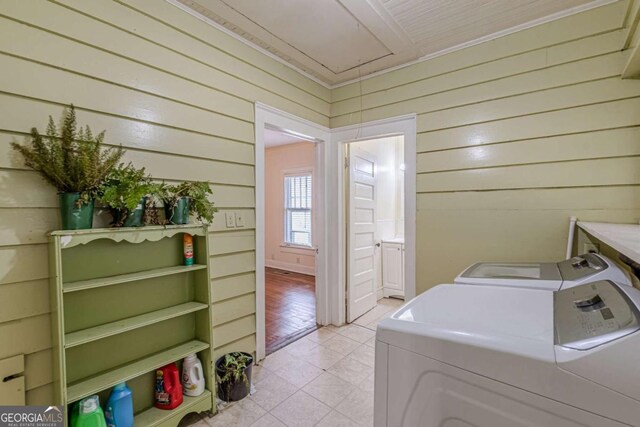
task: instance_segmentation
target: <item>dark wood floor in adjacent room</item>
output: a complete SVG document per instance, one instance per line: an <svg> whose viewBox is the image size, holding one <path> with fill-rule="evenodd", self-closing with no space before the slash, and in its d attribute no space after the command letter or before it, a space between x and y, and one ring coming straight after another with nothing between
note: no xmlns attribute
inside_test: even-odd
<svg viewBox="0 0 640 427"><path fill-rule="evenodd" d="M317 328L316 317L315 277L266 267L265 281L266 289L266 353L269 354L309 333Z"/></svg>

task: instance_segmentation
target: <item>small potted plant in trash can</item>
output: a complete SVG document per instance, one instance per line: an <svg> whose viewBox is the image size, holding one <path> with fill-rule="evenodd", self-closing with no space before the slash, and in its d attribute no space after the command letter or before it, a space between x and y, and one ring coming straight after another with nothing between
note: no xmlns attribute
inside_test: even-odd
<svg viewBox="0 0 640 427"><path fill-rule="evenodd" d="M102 187L101 192L100 201L109 207L113 216L113 220L112 225L116 227L135 227L143 225L143 218L146 207L147 195L153 191L154 187L149 176L145 174L145 168L137 169L130 163L126 166L122 163L111 171Z"/></svg>
<svg viewBox="0 0 640 427"><path fill-rule="evenodd" d="M216 361L216 374L218 382L218 387L219 397L223 400L228 402L241 400L250 393L251 376L253 363L253 356L244 352L227 353Z"/></svg>
<svg viewBox="0 0 640 427"><path fill-rule="evenodd" d="M104 131L94 136L89 127L77 129L77 124L74 106L70 106L65 112L62 127L58 130L51 116L49 116L49 121L45 135L41 135L35 127L31 129L31 143L24 145L12 142L12 148L22 154L26 165L39 173L43 179L58 190L62 223L62 228L66 230L79 229L88 229L92 227L94 203L102 185L111 169L118 164L124 153L123 147L103 148Z"/></svg>
<svg viewBox="0 0 640 427"><path fill-rule="evenodd" d="M160 188L159 193L159 197L164 204L167 223L172 224L189 224L189 214L195 215L196 219L207 223L211 223L217 210L212 202L207 197L213 193L208 182L183 182L177 185L171 185L163 184Z"/></svg>

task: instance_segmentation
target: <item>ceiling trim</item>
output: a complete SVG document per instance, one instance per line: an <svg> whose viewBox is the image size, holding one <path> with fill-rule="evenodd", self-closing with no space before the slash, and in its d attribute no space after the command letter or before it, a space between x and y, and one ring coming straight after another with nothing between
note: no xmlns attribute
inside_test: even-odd
<svg viewBox="0 0 640 427"><path fill-rule="evenodd" d="M432 59L441 56L470 47L511 34L570 16L579 13L593 9L619 1L620 0L595 0L589 3L564 10L560 12L522 24L494 33L445 49L429 54L412 61L372 73L368 74L364 76L339 83L330 86L331 89L340 87L378 76Z"/></svg>
<svg viewBox="0 0 640 427"><path fill-rule="evenodd" d="M304 71L265 49L253 43L230 30L213 20L207 17L202 15L194 10L176 0L164 0L167 2L200 20L212 26L233 38L254 49L308 78L328 89L332 89L332 85L331 85Z"/></svg>
<svg viewBox="0 0 640 427"><path fill-rule="evenodd" d="M460 50L502 37L579 13L617 2L618 0L595 0L589 3L571 8L522 24L463 43L419 58L415 60L343 82L331 85L304 71L274 54L242 37L209 18L204 16L176 0L164 0L167 2L202 21L212 26L233 38L273 59L328 89L332 89L341 87L378 76Z"/></svg>

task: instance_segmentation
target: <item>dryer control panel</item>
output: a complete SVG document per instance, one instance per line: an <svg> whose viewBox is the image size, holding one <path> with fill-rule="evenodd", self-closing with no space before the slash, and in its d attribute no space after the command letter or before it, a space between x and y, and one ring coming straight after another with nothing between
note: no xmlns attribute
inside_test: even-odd
<svg viewBox="0 0 640 427"><path fill-rule="evenodd" d="M594 254L589 253L587 254L579 255L567 260L558 263L558 267L563 280L566 281L576 281L596 274L606 270L609 266L603 259Z"/></svg>
<svg viewBox="0 0 640 427"><path fill-rule="evenodd" d="M640 330L640 311L636 303L616 284L610 281L598 281L562 290L554 293L554 308L555 344L561 346L578 350L587 350Z"/></svg>

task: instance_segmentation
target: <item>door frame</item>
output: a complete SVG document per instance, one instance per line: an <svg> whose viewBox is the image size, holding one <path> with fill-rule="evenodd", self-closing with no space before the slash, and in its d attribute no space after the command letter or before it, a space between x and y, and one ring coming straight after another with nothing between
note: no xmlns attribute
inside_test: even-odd
<svg viewBox="0 0 640 427"><path fill-rule="evenodd" d="M265 186L264 182L265 166L265 154L264 131L267 128L284 131L315 143L316 149L315 181L313 185L314 199L314 212L316 233L314 240L317 248L316 259L316 321L323 326L330 323L327 265L328 241L326 220L329 216L327 211L329 204L327 199L326 176L327 155L330 151L327 147L331 141L331 132L328 128L259 102L255 102L255 198L256 268L256 358L261 361L266 356L265 281Z"/></svg>
<svg viewBox="0 0 640 427"><path fill-rule="evenodd" d="M327 231L327 243L339 249L326 258L329 275L329 283L338 283L340 286L332 286L329 290L331 323L338 325L344 324L346 320L346 234L347 230L344 194L345 176L344 160L346 143L400 135L404 135L404 154L405 172L404 177L405 207L405 301L415 297L416 291L416 113L396 117L331 129L331 150L328 154L325 172L327 198L329 211L328 224L339 224Z"/></svg>

